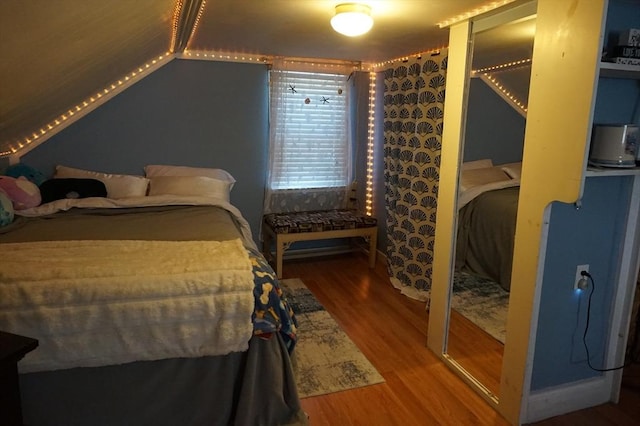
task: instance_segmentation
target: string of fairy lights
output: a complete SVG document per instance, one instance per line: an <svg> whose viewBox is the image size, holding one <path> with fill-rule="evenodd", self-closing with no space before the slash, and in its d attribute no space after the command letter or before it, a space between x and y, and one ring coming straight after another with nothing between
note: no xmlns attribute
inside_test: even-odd
<svg viewBox="0 0 640 426"><path fill-rule="evenodd" d="M179 24L180 20L179 19L182 9L184 5L184 0L178 0L174 9L171 26L171 37L170 46L172 47L176 45L176 41L178 36L179 28Z"/></svg>
<svg viewBox="0 0 640 426"><path fill-rule="evenodd" d="M484 74L488 81L492 83L494 89L495 89L502 93L502 97L507 99L516 107L525 113L528 111L527 106L510 92L494 77L488 74Z"/></svg>
<svg viewBox="0 0 640 426"><path fill-rule="evenodd" d="M206 0L202 0L202 2L198 10L198 12L194 23L192 29L190 33L189 40L192 40L195 34L201 20L201 17L204 11L206 4Z"/></svg>
<svg viewBox="0 0 640 426"><path fill-rule="evenodd" d="M498 72L510 70L530 65L532 61L530 58L514 61L513 61L502 64L476 69L471 72L478 73L485 73L485 74L493 72Z"/></svg>
<svg viewBox="0 0 640 426"><path fill-rule="evenodd" d="M379 71L384 70L387 66L401 62L407 62L413 59L420 58L424 56L434 56L439 54L448 47L443 46L442 47L434 48L429 50L416 53L372 64L368 64L368 69L374 71Z"/></svg>
<svg viewBox="0 0 640 426"><path fill-rule="evenodd" d="M24 148L37 142L42 142L52 135L68 126L74 121L84 116L132 84L169 61L174 57L168 52L153 59L110 84L101 90L93 94L80 102L34 132L30 135L19 141L9 146L7 150L0 152L0 157L14 155Z"/></svg>
<svg viewBox="0 0 640 426"><path fill-rule="evenodd" d="M369 72L369 98L368 119L367 142L366 184L365 193L365 213L368 217L373 215L373 187L374 165L374 152L375 130L375 112L376 106L375 102L376 96L376 72Z"/></svg>
<svg viewBox="0 0 640 426"><path fill-rule="evenodd" d="M128 87L134 82L175 58L203 60L271 64L276 58L265 55L256 55L211 51L192 51L187 49L179 54L173 51L179 32L180 16L186 0L178 0L174 9L171 26L171 47L169 51L153 59L82 101L22 140L11 145L4 151L0 151L0 157L16 155L22 150L36 142L40 143L105 102ZM350 65L355 70L369 71L369 101L367 129L366 192L365 213L369 216L373 215L373 190L376 93L376 73L390 64L426 55L435 55L447 47L438 48L373 64L349 63L342 61L323 61L297 58L285 59L285 63L293 64L304 61L306 66L326 70L337 68L344 69L345 65ZM526 112L526 107L505 90L491 73L528 65L532 62L529 58L522 60L480 69L473 71L482 74L518 106ZM515 0L500 0L438 23L440 29L510 3ZM189 36L189 42L193 37L200 22L207 0L203 0L200 6Z"/></svg>
<svg viewBox="0 0 640 426"><path fill-rule="evenodd" d="M524 113L528 111L527 105L508 90L500 81L495 74L507 71L511 71L517 69L530 66L532 61L532 60L528 58L496 65L472 70L472 75L480 75L484 77L483 81L487 82L492 88L500 93L503 99L507 100L509 102L515 107Z"/></svg>
<svg viewBox="0 0 640 426"><path fill-rule="evenodd" d="M270 58L266 56L262 56L258 55L254 56L236 53L221 52L213 51L186 51L183 53L176 56L182 58L198 60L206 60L228 62L239 62L262 63L268 64L270 62Z"/></svg>

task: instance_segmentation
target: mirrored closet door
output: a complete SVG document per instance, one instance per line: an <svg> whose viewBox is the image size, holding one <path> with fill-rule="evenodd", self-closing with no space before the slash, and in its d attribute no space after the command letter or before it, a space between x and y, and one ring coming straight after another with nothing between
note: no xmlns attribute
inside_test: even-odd
<svg viewBox="0 0 640 426"><path fill-rule="evenodd" d="M471 69L469 75L465 135L461 151L462 161L459 174L453 279L447 346L447 352L457 363L495 395L499 393L503 346L505 341L507 312L511 282L511 271L521 166L535 24L535 16L527 16L484 30L472 32L472 44Z"/></svg>
<svg viewBox="0 0 640 426"><path fill-rule="evenodd" d="M464 82L459 112L458 149L443 153L444 180L447 176L446 161L457 155L456 164L449 163L450 174L456 182L450 235L437 235L444 226L436 230L436 260L448 257L449 261L437 264L434 269L434 280L446 280L446 288L439 299L437 289L432 299L431 312L444 318L440 331L437 323L432 326L430 313L429 346L442 352L443 359L460 372L466 380L479 388L491 402L498 404L510 289L512 285L511 270L526 120L527 104L535 28L535 2L521 3L515 6L467 22L466 40L459 40L458 49L466 48L466 55L457 50L457 58L465 57L464 66L452 62L454 53L450 50L450 66L464 68ZM465 28L452 29L460 38L465 37ZM447 106L445 102L445 131L454 120L447 121ZM439 201L438 222L442 218ZM441 340L431 333L442 333ZM447 102L450 93L448 80ZM445 254L438 250L452 250Z"/></svg>

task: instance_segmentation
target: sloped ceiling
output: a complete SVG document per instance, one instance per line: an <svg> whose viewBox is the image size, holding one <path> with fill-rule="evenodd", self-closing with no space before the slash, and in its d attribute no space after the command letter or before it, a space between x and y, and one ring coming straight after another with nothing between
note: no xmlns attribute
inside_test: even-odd
<svg viewBox="0 0 640 426"><path fill-rule="evenodd" d="M532 58L533 50L533 37L535 33L536 21L534 16L492 28L487 31L478 33L474 36L472 70L479 70L503 65L505 67L486 71L490 77L496 79L496 83L490 85L495 90L494 84L500 86L507 97L511 97L525 106L525 111L528 103L528 94L531 68L530 63L506 65Z"/></svg>
<svg viewBox="0 0 640 426"><path fill-rule="evenodd" d="M137 0L133 1L75 0L50 1L44 0L6 0L0 2L0 50L4 56L0 62L0 142L0 151L36 131L70 108L147 61L168 51L171 38L170 24L174 7L174 0Z"/></svg>
<svg viewBox="0 0 640 426"><path fill-rule="evenodd" d="M0 48L3 55L0 65L0 155L9 153L61 115L73 110L78 104L149 61L167 54L171 48L173 33L173 17L177 4L200 5L200 0L1 0L0 5ZM499 2L486 0L369 0L375 23L370 33L356 38L347 38L336 33L331 29L329 21L339 0L207 0L194 34L187 28L177 28L191 34L186 49L193 51L212 51L275 56L350 60L373 64L446 46L448 41L448 30L439 28L436 23L481 7Z"/></svg>

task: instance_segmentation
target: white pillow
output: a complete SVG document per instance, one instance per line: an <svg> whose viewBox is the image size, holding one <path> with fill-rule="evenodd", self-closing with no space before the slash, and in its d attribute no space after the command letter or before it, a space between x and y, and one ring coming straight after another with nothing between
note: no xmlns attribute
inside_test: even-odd
<svg viewBox="0 0 640 426"><path fill-rule="evenodd" d="M513 179L520 179L521 177L522 162L515 162L513 163L503 164L500 166L503 171Z"/></svg>
<svg viewBox="0 0 640 426"><path fill-rule="evenodd" d="M488 168L493 166L492 160L490 159L482 159L480 160L470 161L462 163L461 170L470 170L482 168Z"/></svg>
<svg viewBox="0 0 640 426"><path fill-rule="evenodd" d="M111 174L79 169L58 165L53 178L74 178L97 179L104 183L107 190L107 198L116 199L142 196L146 196L149 182L147 178L140 176L116 174Z"/></svg>
<svg viewBox="0 0 640 426"><path fill-rule="evenodd" d="M465 191L476 186L497 182L511 180L507 174L499 167L491 167L489 168L481 168L468 170L464 170L461 172L460 183L460 190Z"/></svg>
<svg viewBox="0 0 640 426"><path fill-rule="evenodd" d="M217 179L201 176L157 176L150 178L150 182L149 195L201 196L221 199L230 203L230 190L231 183Z"/></svg>
<svg viewBox="0 0 640 426"><path fill-rule="evenodd" d="M223 169L211 168L206 168L183 166L161 165L148 165L144 168L146 177L165 176L202 176L216 179L230 183L230 190L233 186L236 181L232 175Z"/></svg>

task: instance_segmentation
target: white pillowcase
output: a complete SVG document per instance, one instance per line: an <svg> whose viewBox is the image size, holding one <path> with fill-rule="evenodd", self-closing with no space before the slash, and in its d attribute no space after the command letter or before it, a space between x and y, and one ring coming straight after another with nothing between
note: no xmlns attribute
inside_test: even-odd
<svg viewBox="0 0 640 426"><path fill-rule="evenodd" d="M146 196L149 182L147 178L141 176L117 174L110 174L74 168L58 165L53 178L73 178L96 179L101 181L105 184L108 198L115 199L133 197Z"/></svg>
<svg viewBox="0 0 640 426"><path fill-rule="evenodd" d="M491 183L511 180L509 176L499 167L491 167L487 168L482 168L467 170L462 170L460 180L460 190L465 191L474 187Z"/></svg>
<svg viewBox="0 0 640 426"><path fill-rule="evenodd" d="M206 168L183 166L161 165L148 165L144 168L146 177L167 176L202 176L228 182L231 189L236 181L234 177L228 172L222 169L212 168Z"/></svg>
<svg viewBox="0 0 640 426"><path fill-rule="evenodd" d="M500 166L503 171L513 179L520 179L521 177L522 162L515 162L513 163L504 164L500 165Z"/></svg>
<svg viewBox="0 0 640 426"><path fill-rule="evenodd" d="M230 196L231 183L217 179L203 176L156 176L150 178L150 182L149 195L203 196L215 198L230 202Z"/></svg>
<svg viewBox="0 0 640 426"><path fill-rule="evenodd" d="M470 170L482 168L488 168L493 166L492 160L490 159L482 159L480 160L470 161L462 163L461 170Z"/></svg>

